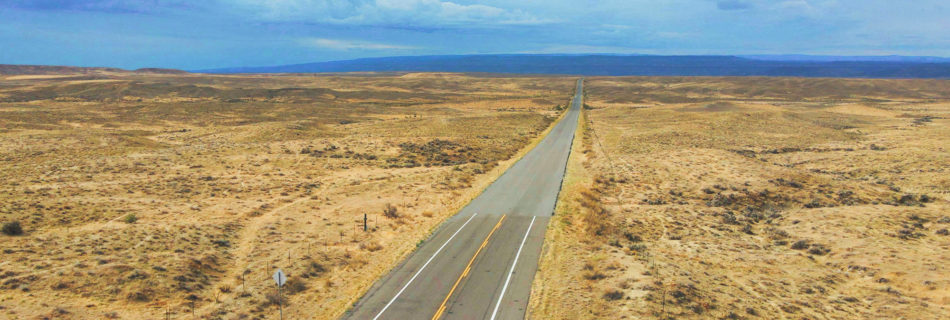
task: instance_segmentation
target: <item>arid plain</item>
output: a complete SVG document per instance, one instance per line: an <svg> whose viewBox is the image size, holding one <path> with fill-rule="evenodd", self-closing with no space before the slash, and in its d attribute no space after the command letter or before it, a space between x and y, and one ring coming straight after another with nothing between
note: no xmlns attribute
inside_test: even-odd
<svg viewBox="0 0 950 320"><path fill-rule="evenodd" d="M66 69L44 74L0 76L0 223L19 222L22 235L0 235L0 317L32 319L171 318L270 319L278 312L271 275L278 267L291 276L284 294L286 317L334 319L443 221L479 193L543 135L571 98L575 78L415 73L300 75L198 75L156 70L135 71ZM861 80L781 78L596 77L585 80L585 106L555 217L551 220L527 316L537 319L725 318L729 319L874 318L936 319L950 317L950 215L947 202L950 195L950 82L937 80ZM363 213L368 216L368 231L362 231Z"/></svg>
<svg viewBox="0 0 950 320"><path fill-rule="evenodd" d="M530 314L537 319L638 319L945 319L950 317L950 220L947 201L950 194L950 82L935 80L865 80L849 79L632 77L628 78L587 78L586 107L558 207L547 234L540 270L534 284Z"/></svg>
<svg viewBox="0 0 950 320"><path fill-rule="evenodd" d="M271 275L280 267L290 277L284 291L284 315L290 318L337 318L380 276L408 254L436 226L496 178L548 128L571 97L575 79L427 74L383 74L236 76L193 75L160 70L130 72L68 68L64 70L25 70L36 74L0 75L0 219L7 225L19 223L21 235L0 235L0 318L23 319L126 319L191 317L221 319L259 319L276 317L277 300ZM362 231L365 213L368 230Z"/></svg>

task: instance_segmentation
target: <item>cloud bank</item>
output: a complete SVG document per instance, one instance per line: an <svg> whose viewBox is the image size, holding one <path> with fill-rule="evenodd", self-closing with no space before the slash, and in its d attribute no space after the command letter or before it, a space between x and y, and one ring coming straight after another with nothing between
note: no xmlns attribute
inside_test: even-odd
<svg viewBox="0 0 950 320"><path fill-rule="evenodd" d="M356 40L329 39L323 38L305 38L298 40L299 43L305 46L335 50L405 50L420 49L412 46L397 45L373 42Z"/></svg>
<svg viewBox="0 0 950 320"><path fill-rule="evenodd" d="M233 3L240 9L256 13L258 18L270 21L290 21L353 25L417 26L473 26L535 24L542 23L542 20L517 9L505 9L493 6L478 4L460 4L455 2L435 0L270 0L266 1L238 0Z"/></svg>
<svg viewBox="0 0 950 320"><path fill-rule="evenodd" d="M889 0L607 0L580 2L573 0L75 0L0 0L0 63L21 63L173 67L198 69L242 65L276 65L388 55L505 53L522 52L581 52L679 54L760 54L905 55L950 56L950 3L945 0L920 0L900 2Z"/></svg>

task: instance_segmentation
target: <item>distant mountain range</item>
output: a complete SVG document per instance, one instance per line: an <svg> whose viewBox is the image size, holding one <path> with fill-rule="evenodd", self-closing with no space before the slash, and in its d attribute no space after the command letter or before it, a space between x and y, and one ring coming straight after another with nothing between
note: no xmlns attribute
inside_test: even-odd
<svg viewBox="0 0 950 320"><path fill-rule="evenodd" d="M114 73L139 73L162 74L183 74L188 72L182 70L155 68L144 68L133 70L126 70L117 68L101 67L85 67L63 66L37 65L18 65L0 64L0 75L47 75L70 74Z"/></svg>
<svg viewBox="0 0 950 320"><path fill-rule="evenodd" d="M811 55L741 55L740 57L758 60L779 61L800 61L823 62L846 61L881 62L899 62L922 63L950 63L950 58L927 56L901 56L897 55L879 56L833 56Z"/></svg>
<svg viewBox="0 0 950 320"><path fill-rule="evenodd" d="M498 54L494 55L466 55L412 56L369 58L277 66L224 68L191 71L205 73L326 73L357 72L457 72L610 76L774 76L853 78L921 78L950 79L950 58L909 56L833 56L787 55L703 56L614 55L610 54L580 54L576 55L554 54ZM28 65L0 65L0 74L12 75L17 74L115 73L143 73L180 74L186 71L172 69L144 68L130 71L116 68Z"/></svg>
<svg viewBox="0 0 950 320"><path fill-rule="evenodd" d="M454 55L385 57L261 67L242 67L200 70L194 72L215 73L300 73L392 71L431 72L468 72L534 74L560 74L602 76L778 76L870 78L941 78L950 79L950 59L933 57L875 56L862 57L848 56L769 55L735 56L678 56L594 54L585 55L498 54L494 55Z"/></svg>

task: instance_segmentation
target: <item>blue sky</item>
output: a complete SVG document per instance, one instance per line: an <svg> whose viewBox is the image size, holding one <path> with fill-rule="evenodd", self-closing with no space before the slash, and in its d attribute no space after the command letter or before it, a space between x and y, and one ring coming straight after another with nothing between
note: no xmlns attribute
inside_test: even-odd
<svg viewBox="0 0 950 320"><path fill-rule="evenodd" d="M506 53L632 53L655 54L785 54L950 56L950 1L944 0L617 0L595 1L537 0L442 1L434 0L105 0L0 0L0 64L44 64L119 67L123 68L160 67L190 69L242 66L260 66L399 55Z"/></svg>

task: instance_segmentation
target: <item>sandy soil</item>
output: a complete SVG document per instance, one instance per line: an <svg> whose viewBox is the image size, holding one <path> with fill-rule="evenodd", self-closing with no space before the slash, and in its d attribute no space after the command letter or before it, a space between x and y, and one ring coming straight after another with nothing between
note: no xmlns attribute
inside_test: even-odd
<svg viewBox="0 0 950 320"><path fill-rule="evenodd" d="M586 129L573 154L557 217L551 223L529 313L536 319L713 318L740 319L942 319L950 317L950 218L948 214L950 144L950 82L923 80L863 80L748 78L594 78L587 81Z"/></svg>
<svg viewBox="0 0 950 320"><path fill-rule="evenodd" d="M0 223L20 222L23 235L0 235L0 318L134 319L191 316L215 319L264 319L278 311L271 275L278 267L289 275L284 313L291 318L336 318L381 275L410 252L432 229L480 191L542 133L557 116L556 106L570 100L573 78L478 77L453 74L268 75L214 76L202 75L82 74L57 77L4 77L0 89ZM364 213L368 219L368 231L361 230Z"/></svg>

